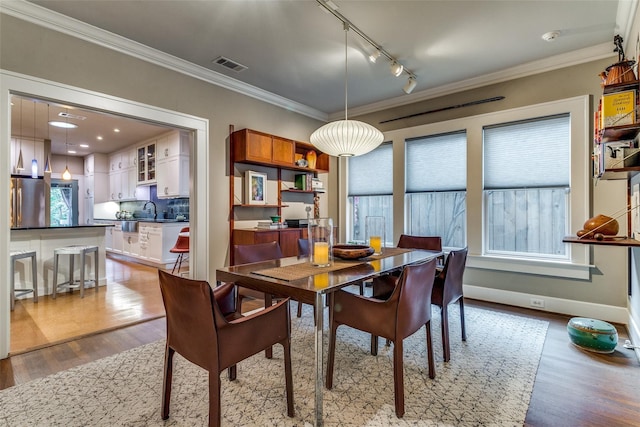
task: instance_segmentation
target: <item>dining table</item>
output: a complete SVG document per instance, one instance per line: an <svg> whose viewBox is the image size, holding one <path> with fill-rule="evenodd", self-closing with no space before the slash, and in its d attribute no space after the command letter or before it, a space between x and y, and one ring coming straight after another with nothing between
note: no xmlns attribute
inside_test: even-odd
<svg viewBox="0 0 640 427"><path fill-rule="evenodd" d="M324 328L323 324L325 301L330 294L351 285L358 285L379 275L398 271L408 265L428 261L443 255L442 251L435 251L399 248L383 248L381 254L353 260L334 258L328 266L320 267L312 265L308 257L289 257L255 263L224 267L216 270L216 280L218 284L225 282L235 282L237 285L281 297L289 297L297 301L315 306L315 393L314 426L323 426L323 361L324 355L323 340Z"/></svg>

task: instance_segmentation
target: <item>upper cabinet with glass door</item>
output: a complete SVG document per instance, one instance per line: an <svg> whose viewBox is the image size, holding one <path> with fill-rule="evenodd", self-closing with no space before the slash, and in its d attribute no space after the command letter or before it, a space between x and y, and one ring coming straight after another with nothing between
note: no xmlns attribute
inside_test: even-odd
<svg viewBox="0 0 640 427"><path fill-rule="evenodd" d="M153 141L137 148L137 181L138 185L148 184L152 184L156 183L156 150L157 148L156 141Z"/></svg>

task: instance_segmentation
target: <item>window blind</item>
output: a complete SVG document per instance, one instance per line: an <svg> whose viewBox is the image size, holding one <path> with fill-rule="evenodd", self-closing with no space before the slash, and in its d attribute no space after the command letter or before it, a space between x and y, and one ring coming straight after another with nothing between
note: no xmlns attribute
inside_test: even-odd
<svg viewBox="0 0 640 427"><path fill-rule="evenodd" d="M466 132L456 132L444 134L411 139L406 141L406 193L444 191L457 191L466 189L466 174L467 168L466 145Z"/></svg>
<svg viewBox="0 0 640 427"><path fill-rule="evenodd" d="M483 128L484 158L484 189L510 189L517 188L569 186L570 180L570 118L568 114L488 127Z"/></svg>
<svg viewBox="0 0 640 427"><path fill-rule="evenodd" d="M392 143L386 143L381 145L373 151L363 155L349 158L349 184L348 188L349 196L388 195L392 195L393 183L392 150Z"/></svg>

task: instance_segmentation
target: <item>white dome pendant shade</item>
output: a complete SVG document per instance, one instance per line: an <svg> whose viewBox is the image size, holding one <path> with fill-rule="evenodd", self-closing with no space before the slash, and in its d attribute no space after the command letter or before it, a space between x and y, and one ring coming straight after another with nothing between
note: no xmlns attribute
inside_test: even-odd
<svg viewBox="0 0 640 427"><path fill-rule="evenodd" d="M384 138L383 134L376 128L366 123L355 120L348 120L347 111L347 77L348 75L347 34L349 30L349 24L344 21L345 41L345 119L327 123L312 133L310 137L310 142L322 152L332 156L341 157L346 157L362 155L371 151L381 144Z"/></svg>
<svg viewBox="0 0 640 427"><path fill-rule="evenodd" d="M363 155L371 151L381 144L383 140L383 134L376 128L366 123L355 120L340 120L328 123L313 132L310 138L310 142L322 152L332 156L342 157Z"/></svg>

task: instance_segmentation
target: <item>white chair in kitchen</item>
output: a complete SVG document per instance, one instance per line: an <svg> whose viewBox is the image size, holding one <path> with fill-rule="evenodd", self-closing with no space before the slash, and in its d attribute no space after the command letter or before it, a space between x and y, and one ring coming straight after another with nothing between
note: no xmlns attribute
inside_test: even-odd
<svg viewBox="0 0 640 427"><path fill-rule="evenodd" d="M10 251L10 307L11 311L14 311L16 294L19 296L29 293L33 293L33 301L38 302L37 277L37 268L36 251L28 250L23 250L21 251ZM32 274L32 289L21 288L17 289L15 287L15 262L22 259L26 259L31 258Z"/></svg>
<svg viewBox="0 0 640 427"><path fill-rule="evenodd" d="M99 270L99 256L98 246L82 245L73 245L54 249L53 287L52 296L54 300L60 287L71 290L77 287L80 289L80 297L84 298L84 289L88 281L85 272L85 268L88 255L93 254L94 262L94 277L93 281L96 292L98 292ZM59 258L62 254L69 257L69 277L67 282L58 283L58 272ZM75 255L79 255L80 261L80 279L77 284L74 280L74 261Z"/></svg>

